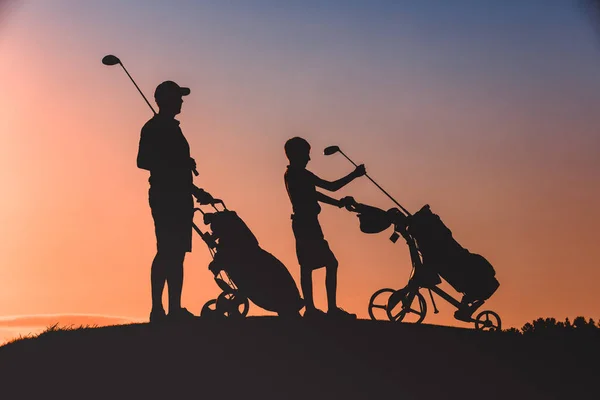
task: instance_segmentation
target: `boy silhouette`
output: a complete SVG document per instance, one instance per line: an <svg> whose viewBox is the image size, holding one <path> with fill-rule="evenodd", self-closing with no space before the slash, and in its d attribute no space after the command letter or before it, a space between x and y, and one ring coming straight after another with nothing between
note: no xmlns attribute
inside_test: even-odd
<svg viewBox="0 0 600 400"><path fill-rule="evenodd" d="M285 186L293 208L292 221L292 227L296 241L296 251L301 273L301 286L305 303L305 310L304 317L309 318L325 316L324 312L316 308L314 304L312 281L312 270L326 267L326 287L328 307L327 316L338 318L356 318L355 314L349 313L338 307L336 300L338 262L324 237L318 218L321 209L319 202L336 206L340 208L353 203L354 199L350 197L345 197L339 200L334 199L316 190L316 186L329 191L337 191L355 179L366 174L365 165L360 165L351 173L344 177L332 182L321 179L305 168L310 158L310 144L304 139L297 136L288 140L285 144L284 149L289 162L284 177Z"/></svg>

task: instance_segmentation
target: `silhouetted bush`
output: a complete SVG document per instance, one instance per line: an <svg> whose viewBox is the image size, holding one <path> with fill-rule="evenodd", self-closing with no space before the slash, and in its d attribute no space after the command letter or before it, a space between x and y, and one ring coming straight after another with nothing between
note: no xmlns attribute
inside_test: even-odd
<svg viewBox="0 0 600 400"><path fill-rule="evenodd" d="M554 317L539 318L531 322L527 322L521 329L511 328L504 330L504 332L512 334L531 335L560 336L574 334L588 334L600 336L600 320L597 324L592 318L586 320L583 316L578 316L571 322L568 317L563 321L557 321Z"/></svg>
<svg viewBox="0 0 600 400"><path fill-rule="evenodd" d="M516 328L512 327L503 331L510 334L518 335L520 335L522 334L520 330Z"/></svg>

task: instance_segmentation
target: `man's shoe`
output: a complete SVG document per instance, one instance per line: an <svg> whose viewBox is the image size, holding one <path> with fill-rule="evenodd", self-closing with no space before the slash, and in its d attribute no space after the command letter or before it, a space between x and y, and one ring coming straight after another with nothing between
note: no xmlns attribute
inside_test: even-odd
<svg viewBox="0 0 600 400"><path fill-rule="evenodd" d="M196 316L185 308L184 309L183 307L176 310L170 311L167 317L171 320L184 321L188 321L192 320L196 318Z"/></svg>
<svg viewBox="0 0 600 400"><path fill-rule="evenodd" d="M163 322L166 318L166 314L164 310L165 309L157 309L155 310L153 309L150 314L150 315L149 319L150 323Z"/></svg>
<svg viewBox="0 0 600 400"><path fill-rule="evenodd" d="M327 315L336 319L356 319L356 314L354 314L347 312L341 308L337 307L337 308L330 310L328 310Z"/></svg>

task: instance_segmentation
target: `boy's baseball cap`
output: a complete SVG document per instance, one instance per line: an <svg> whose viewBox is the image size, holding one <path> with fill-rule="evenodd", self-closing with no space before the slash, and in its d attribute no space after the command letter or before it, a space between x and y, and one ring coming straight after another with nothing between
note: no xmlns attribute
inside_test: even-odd
<svg viewBox="0 0 600 400"><path fill-rule="evenodd" d="M186 87L181 87L176 83L172 81L164 81L156 87L154 95L155 99L170 97L174 95L186 96L190 94L190 89Z"/></svg>

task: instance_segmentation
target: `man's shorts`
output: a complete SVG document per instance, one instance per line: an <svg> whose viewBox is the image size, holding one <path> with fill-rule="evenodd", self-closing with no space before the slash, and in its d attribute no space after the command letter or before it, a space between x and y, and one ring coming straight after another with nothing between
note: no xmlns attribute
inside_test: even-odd
<svg viewBox="0 0 600 400"><path fill-rule="evenodd" d="M155 227L155 231L157 242L157 250L160 252L180 253L191 252L192 246L192 223L193 225L194 204L192 195L187 193L167 192L154 192L150 189L149 196L149 202Z"/></svg>
<svg viewBox="0 0 600 400"><path fill-rule="evenodd" d="M324 237L320 224L316 216L304 217L292 215L292 227L296 241L296 253L301 269L306 270L313 270L321 268L325 266L333 265L337 264L337 260Z"/></svg>

